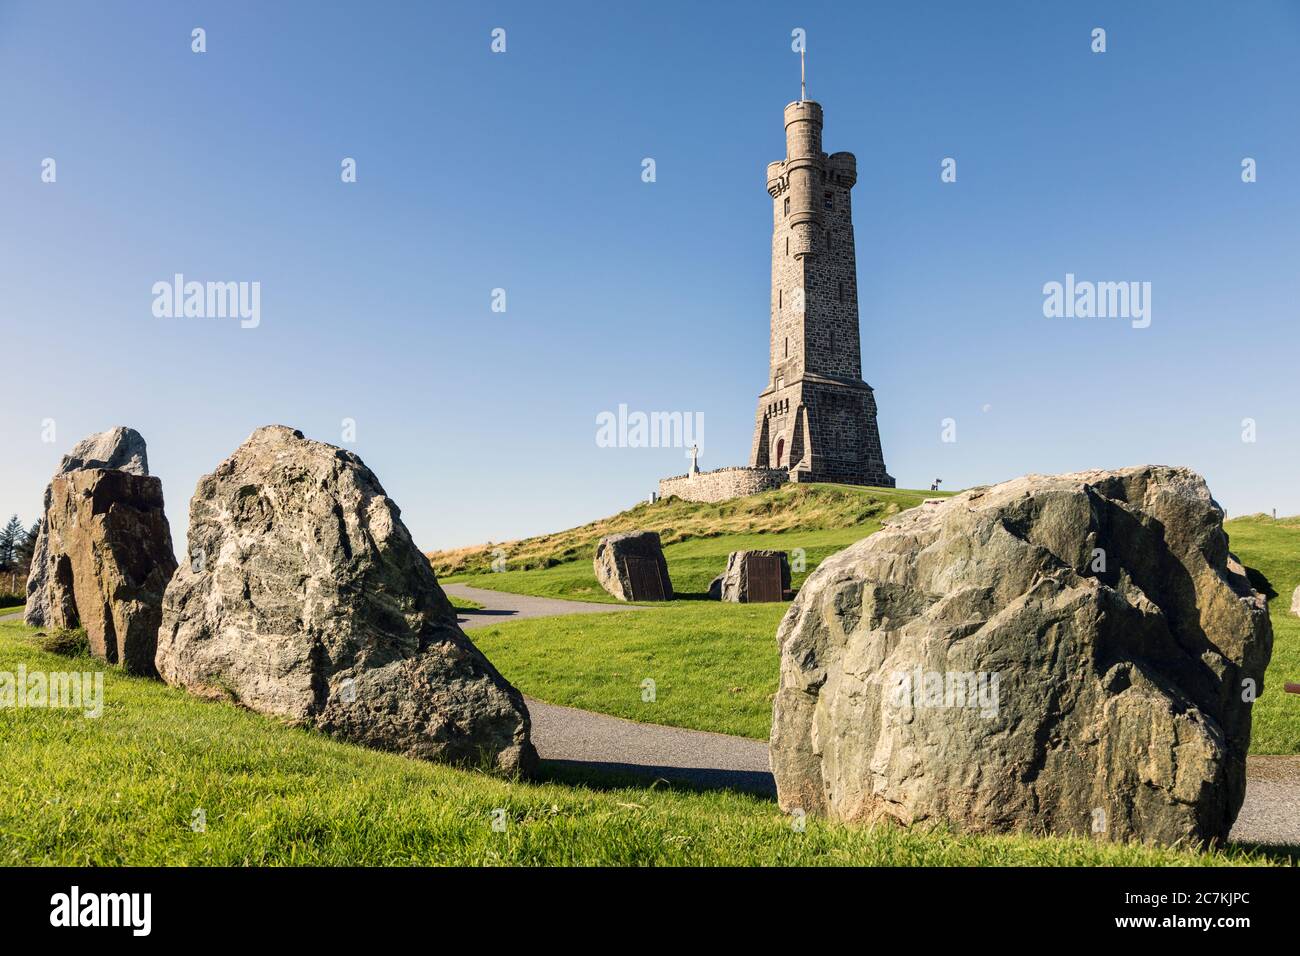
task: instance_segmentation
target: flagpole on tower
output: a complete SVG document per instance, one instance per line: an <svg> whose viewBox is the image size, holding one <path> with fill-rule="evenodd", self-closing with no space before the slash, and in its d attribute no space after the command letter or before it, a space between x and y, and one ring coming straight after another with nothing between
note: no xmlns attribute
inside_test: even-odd
<svg viewBox="0 0 1300 956"><path fill-rule="evenodd" d="M805 48L801 45L800 53L801 55L801 103L806 99L806 82L805 59Z"/></svg>

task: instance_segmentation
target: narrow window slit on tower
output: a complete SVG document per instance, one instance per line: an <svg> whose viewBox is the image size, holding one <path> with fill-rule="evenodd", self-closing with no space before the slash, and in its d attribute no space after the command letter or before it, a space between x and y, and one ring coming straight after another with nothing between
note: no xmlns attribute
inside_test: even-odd
<svg viewBox="0 0 1300 956"><path fill-rule="evenodd" d="M790 207L790 200L787 196L784 201L784 213L787 217L789 215Z"/></svg>
<svg viewBox="0 0 1300 956"><path fill-rule="evenodd" d="M824 208L827 210L833 210L833 194L829 192L824 194Z"/></svg>
<svg viewBox="0 0 1300 956"><path fill-rule="evenodd" d="M838 285L838 300L843 303L844 300L844 285L842 281Z"/></svg>

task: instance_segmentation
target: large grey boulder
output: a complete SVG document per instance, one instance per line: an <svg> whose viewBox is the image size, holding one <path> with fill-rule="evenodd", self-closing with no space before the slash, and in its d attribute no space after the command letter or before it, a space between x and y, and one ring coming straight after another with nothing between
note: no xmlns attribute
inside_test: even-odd
<svg viewBox="0 0 1300 956"><path fill-rule="evenodd" d="M791 574L787 552L776 550L753 549L731 552L721 582L719 596L722 601L736 603L750 603L760 601L784 601L791 590ZM760 594L757 568L760 562L777 568L776 587L773 594Z"/></svg>
<svg viewBox="0 0 1300 956"><path fill-rule="evenodd" d="M137 475L145 476L149 474L146 443L141 435L134 429L122 426L117 427L89 436L78 443L69 454L64 456L57 474L64 474L77 470L97 468L118 470Z"/></svg>
<svg viewBox="0 0 1300 956"><path fill-rule="evenodd" d="M778 630L782 669L771 738L771 758L781 805L848 821L946 822L969 832L1035 831L1169 842L1225 840L1244 796L1252 701L1261 691L1273 640L1266 605L1229 551L1221 512L1200 476L1183 468L1145 466L1116 471L1021 478L906 512L886 522L884 529L828 559L808 578Z"/></svg>
<svg viewBox="0 0 1300 956"><path fill-rule="evenodd" d="M43 526L47 538L49 627L84 627L93 655L137 675L152 676L164 591L177 566L159 478L110 468L81 468L52 479Z"/></svg>
<svg viewBox="0 0 1300 956"><path fill-rule="evenodd" d="M91 435L77 443L68 455L64 455L54 477L89 468L120 470L140 476L148 476L147 452L144 438L133 428L118 426L111 429ZM51 486L46 487L42 515L28 578L24 620L26 624L38 627L51 626L53 621L50 588L52 560L49 547L46 516L51 508Z"/></svg>
<svg viewBox="0 0 1300 956"><path fill-rule="evenodd" d="M1295 616L1300 616L1300 587L1297 587L1293 592L1290 608L1290 613Z"/></svg>
<svg viewBox="0 0 1300 956"><path fill-rule="evenodd" d="M316 727L350 741L416 757L526 773L536 764L528 713L522 697L459 629L455 612L375 475L351 452L304 438L300 432L279 425L259 429L211 474L200 479L190 506L189 553L166 590L156 661L162 679L203 695L231 698L252 709Z"/></svg>
<svg viewBox="0 0 1300 956"><path fill-rule="evenodd" d="M634 531L606 536L597 543L594 559L594 572L598 582L612 596L625 601L671 600L674 595L659 535L653 531Z"/></svg>

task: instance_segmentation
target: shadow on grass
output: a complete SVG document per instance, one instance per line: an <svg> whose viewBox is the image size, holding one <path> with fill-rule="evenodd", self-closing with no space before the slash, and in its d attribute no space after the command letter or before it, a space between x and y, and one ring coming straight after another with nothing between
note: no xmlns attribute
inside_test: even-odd
<svg viewBox="0 0 1300 956"><path fill-rule="evenodd" d="M772 775L768 772L658 766L596 761L562 760L541 760L537 776L542 781L581 786L600 791L647 787L697 793L710 791L727 790L759 797L775 798L776 790Z"/></svg>
<svg viewBox="0 0 1300 956"><path fill-rule="evenodd" d="M517 616L519 612L514 609L461 608L454 608L458 617L507 617Z"/></svg>
<svg viewBox="0 0 1300 956"><path fill-rule="evenodd" d="M1259 855L1281 865L1300 866L1300 847L1288 845L1230 841L1223 847L1228 850L1237 850Z"/></svg>
<svg viewBox="0 0 1300 956"><path fill-rule="evenodd" d="M1269 581L1261 572L1256 569L1247 567L1246 572L1249 581L1252 587L1258 592L1265 595L1268 600L1275 598L1278 594Z"/></svg>

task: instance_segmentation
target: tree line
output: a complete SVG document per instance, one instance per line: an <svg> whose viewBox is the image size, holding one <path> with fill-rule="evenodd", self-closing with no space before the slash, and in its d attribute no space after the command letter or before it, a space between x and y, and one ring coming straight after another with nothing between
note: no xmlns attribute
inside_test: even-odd
<svg viewBox="0 0 1300 956"><path fill-rule="evenodd" d="M29 529L25 529L15 513L0 529L0 592L7 592L11 595L20 595L20 588L25 591L25 583L29 571L40 526L40 521L34 522Z"/></svg>

